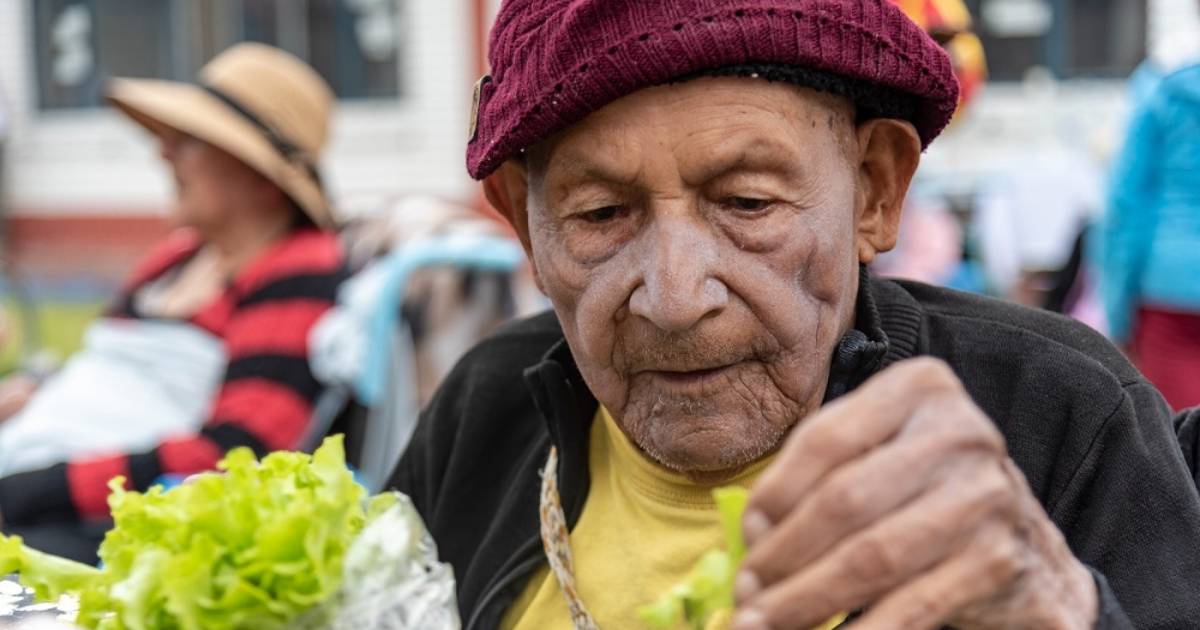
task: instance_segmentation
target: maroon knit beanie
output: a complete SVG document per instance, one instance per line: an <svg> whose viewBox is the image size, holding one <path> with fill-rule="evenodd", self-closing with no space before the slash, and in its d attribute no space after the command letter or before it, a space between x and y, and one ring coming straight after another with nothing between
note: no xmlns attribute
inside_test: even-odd
<svg viewBox="0 0 1200 630"><path fill-rule="evenodd" d="M707 70L743 65L764 64L812 69L912 95L917 103L911 117L925 148L949 122L957 104L958 84L946 52L889 0L504 0L491 33L489 57L493 75L480 81L467 156L468 170L475 179L484 179L504 161L586 117L590 113L632 92Z"/></svg>

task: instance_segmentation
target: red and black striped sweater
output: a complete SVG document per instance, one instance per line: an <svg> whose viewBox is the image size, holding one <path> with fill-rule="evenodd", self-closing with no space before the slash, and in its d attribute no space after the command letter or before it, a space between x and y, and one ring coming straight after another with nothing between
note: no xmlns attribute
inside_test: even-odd
<svg viewBox="0 0 1200 630"><path fill-rule="evenodd" d="M189 474L211 469L227 450L245 445L259 453L294 448L306 430L320 386L310 371L307 359L307 339L310 328L333 303L338 285L347 275L343 253L336 235L310 227L299 228L245 266L219 297L196 313L188 321L222 339L229 361L206 423L198 434L165 441L149 452L65 462L42 470L19 473L0 479L0 516L7 525L72 516L87 519L107 516L107 481L118 475L126 476L126 487L143 491L162 474ZM190 259L201 243L190 234L179 234L168 239L144 258L126 280L106 316L140 318L133 297L141 287Z"/></svg>

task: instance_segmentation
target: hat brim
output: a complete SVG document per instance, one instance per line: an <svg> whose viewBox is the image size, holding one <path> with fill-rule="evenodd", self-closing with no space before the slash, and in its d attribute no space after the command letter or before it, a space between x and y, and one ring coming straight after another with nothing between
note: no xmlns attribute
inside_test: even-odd
<svg viewBox="0 0 1200 630"><path fill-rule="evenodd" d="M335 227L331 211L320 185L303 166L284 158L254 124L213 95L195 85L150 79L114 79L108 86L106 99L133 120L158 136L167 128L175 129L205 141L234 156L280 187L319 226L326 228Z"/></svg>

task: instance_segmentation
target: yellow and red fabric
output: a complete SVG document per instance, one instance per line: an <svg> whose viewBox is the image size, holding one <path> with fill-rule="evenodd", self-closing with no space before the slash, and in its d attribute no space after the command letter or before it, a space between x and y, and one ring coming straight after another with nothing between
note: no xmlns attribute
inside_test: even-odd
<svg viewBox="0 0 1200 630"><path fill-rule="evenodd" d="M890 0L897 5L916 23L944 44L950 55L960 84L959 109L968 103L987 78L986 59L981 41L971 30L973 25L971 14L962 0Z"/></svg>

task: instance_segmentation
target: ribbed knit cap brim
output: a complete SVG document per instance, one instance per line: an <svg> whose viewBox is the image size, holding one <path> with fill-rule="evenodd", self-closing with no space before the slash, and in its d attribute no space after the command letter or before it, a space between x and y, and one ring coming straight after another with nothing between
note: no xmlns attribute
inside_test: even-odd
<svg viewBox="0 0 1200 630"><path fill-rule="evenodd" d="M914 96L917 104L911 118L924 148L947 126L958 103L958 85L948 55L935 41L887 0L504 0L491 33L489 53L492 75L480 84L467 160L468 170L475 179L483 179L509 158L579 121L592 112L635 91L703 70L746 64L773 64L815 69L862 82L875 83Z"/></svg>

